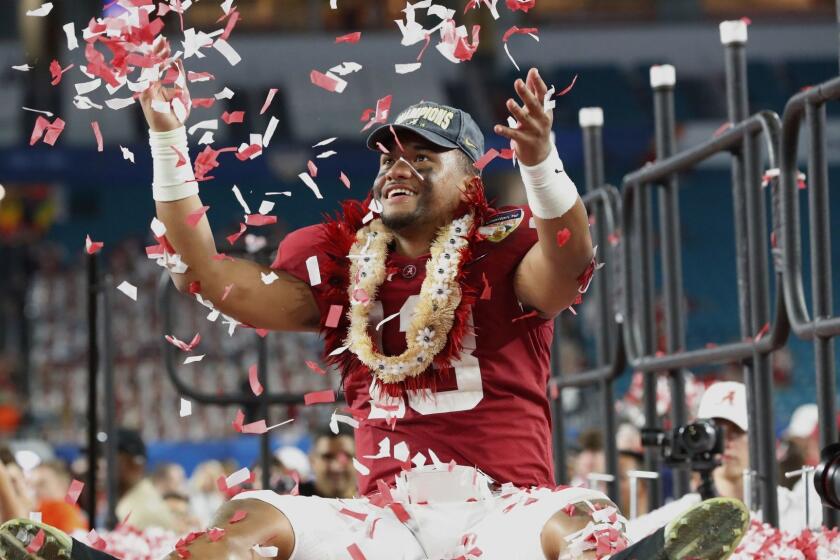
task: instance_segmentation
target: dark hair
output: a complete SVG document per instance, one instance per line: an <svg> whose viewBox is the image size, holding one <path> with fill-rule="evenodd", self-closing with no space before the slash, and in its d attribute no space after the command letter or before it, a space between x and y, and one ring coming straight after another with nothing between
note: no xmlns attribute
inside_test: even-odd
<svg viewBox="0 0 840 560"><path fill-rule="evenodd" d="M588 429L580 433L579 440L580 447L585 451L598 452L604 450L603 435L600 430L594 429Z"/></svg>
<svg viewBox="0 0 840 560"><path fill-rule="evenodd" d="M314 448L318 441L324 438L333 439L337 439L343 437L354 437L354 432L352 428L342 423L338 423L338 433L336 434L331 431L328 427L320 428L312 434L312 447Z"/></svg>

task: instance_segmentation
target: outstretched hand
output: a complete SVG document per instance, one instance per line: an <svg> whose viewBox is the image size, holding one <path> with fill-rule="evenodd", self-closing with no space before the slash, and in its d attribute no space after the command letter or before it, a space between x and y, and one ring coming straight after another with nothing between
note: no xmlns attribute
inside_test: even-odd
<svg viewBox="0 0 840 560"><path fill-rule="evenodd" d="M182 126L186 121L190 111L192 102L186 85L187 77L182 60L177 60L162 71L161 80L154 83L140 95L139 100L150 129L157 132L163 132L173 130ZM154 43L153 54L158 59L167 60L171 55L168 43L161 37ZM162 82L169 68L174 68L178 74L175 87L165 87ZM162 112L153 108L156 101L160 107L160 101L170 106L169 112ZM172 107L178 103L179 108ZM174 100L178 100L174 103L169 103Z"/></svg>
<svg viewBox="0 0 840 560"><path fill-rule="evenodd" d="M551 143L550 136L553 120L553 113L550 109L546 111L543 107L543 100L548 90L547 86L535 68L531 68L525 81L518 79L514 82L514 87L523 104L519 104L512 98L507 100L506 105L512 116L518 122L518 126L514 128L498 124L493 128L496 133L511 140L511 145L518 160L523 164L529 166L535 165L545 160L551 152Z"/></svg>

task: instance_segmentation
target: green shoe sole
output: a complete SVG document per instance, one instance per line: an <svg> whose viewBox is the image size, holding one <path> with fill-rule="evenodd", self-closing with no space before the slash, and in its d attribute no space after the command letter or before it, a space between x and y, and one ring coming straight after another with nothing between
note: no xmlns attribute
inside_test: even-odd
<svg viewBox="0 0 840 560"><path fill-rule="evenodd" d="M690 509L669 524L665 532L665 559L670 560L725 560L731 556L747 531L749 520L749 512L741 501L728 498L714 498L700 503Z"/></svg>
<svg viewBox="0 0 840 560"><path fill-rule="evenodd" d="M26 519L17 519L4 523L0 528L0 560L71 560L72 538L54 527ZM34 553L27 552L27 548L42 529L44 533L44 541L41 547Z"/></svg>

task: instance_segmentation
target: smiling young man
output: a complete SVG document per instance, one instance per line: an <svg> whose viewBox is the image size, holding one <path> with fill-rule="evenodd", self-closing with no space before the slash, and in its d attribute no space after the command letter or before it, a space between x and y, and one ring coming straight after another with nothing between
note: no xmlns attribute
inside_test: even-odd
<svg viewBox="0 0 840 560"><path fill-rule="evenodd" d="M293 232L282 242L272 268L280 278L267 286L259 275L271 270L243 260L219 259L206 215L192 228L185 219L203 206L189 165L178 166L176 152L187 154L186 134L180 121L151 109L151 100L188 94L156 87L141 99L150 125L155 168L153 191L159 219L167 226L167 239L190 269L172 277L183 290L192 284L223 313L252 326L280 330L322 330L328 359L340 369L347 403L361 421L355 434L361 498L343 501L248 491L222 507L214 524L226 530L223 540L202 534L170 556L208 559L250 558L253 545L277 546L277 558L303 560L330 558L405 559L414 560L462 557L542 559L604 557L626 547L619 512L599 491L554 487L550 410L546 393L554 317L577 301L595 267L586 211L550 139L552 113L543 109L546 85L534 69L513 84L522 104L509 99L507 107L519 127L496 126L495 131L510 140L522 174L529 206L492 209L486 203L476 162L484 153L483 135L467 112L427 101L413 106L371 133L367 146L380 152L379 170L367 201L346 203L341 218ZM683 521L704 529L688 535L681 529L648 541L633 558L725 558L744 530L744 511L725 500L693 512ZM72 545L73 558L95 558L83 545ZM314 262L322 282L309 282Z"/></svg>

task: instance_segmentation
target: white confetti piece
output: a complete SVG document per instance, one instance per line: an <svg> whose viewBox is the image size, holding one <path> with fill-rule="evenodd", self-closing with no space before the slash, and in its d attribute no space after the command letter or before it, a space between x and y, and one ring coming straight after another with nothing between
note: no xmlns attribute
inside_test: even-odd
<svg viewBox="0 0 840 560"><path fill-rule="evenodd" d="M393 319L397 317L402 313L398 312L397 312L381 320L376 326L375 330L378 331L380 330L381 326Z"/></svg>
<svg viewBox="0 0 840 560"><path fill-rule="evenodd" d="M405 74L413 72L417 70L422 66L422 62L414 62L416 63L411 63L395 64L395 70L397 74Z"/></svg>
<svg viewBox="0 0 840 560"><path fill-rule="evenodd" d="M225 481L228 488L232 488L240 485L251 478L251 474L250 470L246 467L245 467L228 476Z"/></svg>
<svg viewBox="0 0 840 560"><path fill-rule="evenodd" d="M213 47L225 57L229 63L233 66L237 65L241 61L241 57L229 43L223 39L219 39L213 43Z"/></svg>
<svg viewBox="0 0 840 560"><path fill-rule="evenodd" d="M332 351L329 355L330 356L335 356L339 355L344 352L350 347L347 346L342 346Z"/></svg>
<svg viewBox="0 0 840 560"><path fill-rule="evenodd" d="M214 133L210 131L205 131L201 138L199 139L198 144L201 145L208 145L214 143L215 139L214 137Z"/></svg>
<svg viewBox="0 0 840 560"><path fill-rule="evenodd" d="M509 50L507 41L503 45L504 50L506 54L518 72L522 70L520 68L512 56Z"/></svg>
<svg viewBox="0 0 840 560"><path fill-rule="evenodd" d="M306 266L309 278L310 286L316 286L321 284L321 278L319 266L317 256L313 255L306 259Z"/></svg>
<svg viewBox="0 0 840 560"><path fill-rule="evenodd" d="M263 200L258 211L260 214L265 215L269 214L274 208L276 204L271 201Z"/></svg>
<svg viewBox="0 0 840 560"><path fill-rule="evenodd" d="M276 117L272 116L263 135L262 143L263 147L268 147L271 140L274 134L279 123L279 121Z"/></svg>
<svg viewBox="0 0 840 560"><path fill-rule="evenodd" d="M95 90L100 86L102 81L100 78L93 79L95 80L75 84L75 88L78 95L84 95L89 93Z"/></svg>
<svg viewBox="0 0 840 560"><path fill-rule="evenodd" d="M277 556L279 552L278 547L274 546L265 546L255 545L251 548L257 555L263 558L273 558Z"/></svg>
<svg viewBox="0 0 840 560"><path fill-rule="evenodd" d="M226 86L223 90L213 96L218 100L227 99L232 99L234 96L234 92L227 87Z"/></svg>
<svg viewBox="0 0 840 560"><path fill-rule="evenodd" d="M218 119L212 119L208 120L201 121L191 126L188 130L189 134L192 135L199 129L216 130L218 129Z"/></svg>
<svg viewBox="0 0 840 560"><path fill-rule="evenodd" d="M204 355L200 355L196 356L190 356L185 359L184 364L185 365L192 364L190 363L200 362L206 356Z"/></svg>
<svg viewBox="0 0 840 560"><path fill-rule="evenodd" d="M355 62L343 62L343 63L333 67L328 71L327 75L337 74L340 76L345 76L351 73L359 72L363 69L362 65Z"/></svg>
<svg viewBox="0 0 840 560"><path fill-rule="evenodd" d="M133 300L137 302L137 288L133 285L126 281L124 281L116 288L121 292Z"/></svg>
<svg viewBox="0 0 840 560"><path fill-rule="evenodd" d="M337 154L338 153L332 150L330 150L318 154L316 155L316 159L325 159Z"/></svg>
<svg viewBox="0 0 840 560"><path fill-rule="evenodd" d="M543 108L544 112L548 112L554 109L556 105L556 101L552 99L555 93L555 87L551 85L551 87L545 94L543 98Z"/></svg>
<svg viewBox="0 0 840 560"><path fill-rule="evenodd" d="M315 195L319 199L323 199L323 197L318 186L307 172L303 172L298 176L304 183Z"/></svg>
<svg viewBox="0 0 840 560"><path fill-rule="evenodd" d="M67 41L68 50L72 51L78 47L78 40L76 36L75 27L74 23L71 22L64 25L63 29L66 35Z"/></svg>
<svg viewBox="0 0 840 560"><path fill-rule="evenodd" d="M35 68L27 64L22 64L24 65L15 65L11 66L12 69L17 71L26 72L27 72Z"/></svg>
<svg viewBox="0 0 840 560"><path fill-rule="evenodd" d="M390 457L390 452L391 446L389 437L385 437L378 444L379 448L379 452L375 455L366 455L362 457L370 459L380 459Z"/></svg>
<svg viewBox="0 0 840 560"><path fill-rule="evenodd" d="M321 141L312 146L313 148L322 147L330 144L336 140L337 140L337 137L332 137Z"/></svg>
<svg viewBox="0 0 840 560"><path fill-rule="evenodd" d="M230 13L234 0L224 0L221 5L221 8L224 12L226 14Z"/></svg>
<svg viewBox="0 0 840 560"><path fill-rule="evenodd" d="M337 0L330 0L330 7L332 10L336 10L338 8L337 4Z"/></svg>
<svg viewBox="0 0 840 560"><path fill-rule="evenodd" d="M284 196L291 197L292 195L291 191L281 191L279 192L270 192L264 193L268 196L282 195Z"/></svg>
<svg viewBox="0 0 840 560"><path fill-rule="evenodd" d="M152 109L157 112L164 114L168 114L171 112L170 107L170 102L160 99L153 99L152 102Z"/></svg>
<svg viewBox="0 0 840 560"><path fill-rule="evenodd" d="M52 112L34 109L27 107L23 106L22 109L28 111L36 113L43 114L49 117L53 117L54 116Z"/></svg>
<svg viewBox="0 0 840 560"><path fill-rule="evenodd" d="M180 407L179 414L181 418L186 417L192 415L192 403L184 398L180 398Z"/></svg>
<svg viewBox="0 0 840 560"><path fill-rule="evenodd" d="M242 195L237 185L233 185L232 190L233 194L244 210L245 214L248 215L252 214L251 210L249 206Z"/></svg>
<svg viewBox="0 0 840 560"><path fill-rule="evenodd" d="M95 103L91 101L88 97L84 96L80 96L76 95L78 96L74 96L73 103L78 109L83 110L88 110L93 109L102 110L103 106Z"/></svg>
<svg viewBox="0 0 840 560"><path fill-rule="evenodd" d="M414 464L416 468L417 467L421 467L425 465L426 461L426 459L425 455L420 452L417 452L412 459L412 464Z"/></svg>
<svg viewBox="0 0 840 560"><path fill-rule="evenodd" d="M410 453L408 446L405 442L400 442L394 446L393 451L393 457L399 461L403 462L407 461Z"/></svg>
<svg viewBox="0 0 840 560"><path fill-rule="evenodd" d="M382 203L378 200L376 199L372 199L369 205L369 209L373 212L376 213L382 213L383 209Z"/></svg>
<svg viewBox="0 0 840 560"><path fill-rule="evenodd" d="M167 231L165 225L156 217L154 217L151 222L150 227L156 237L163 237Z"/></svg>
<svg viewBox="0 0 840 560"><path fill-rule="evenodd" d="M273 271L267 274L260 272L262 282L266 285L270 285L275 281L279 279L279 276Z"/></svg>
<svg viewBox="0 0 840 560"><path fill-rule="evenodd" d="M130 97L128 98L121 98L109 99L105 101L105 105L109 108L113 110L119 110L125 108L134 104L136 98Z"/></svg>
<svg viewBox="0 0 840 560"><path fill-rule="evenodd" d="M42 523L42 512L30 512L29 515L29 519L37 523Z"/></svg>
<svg viewBox="0 0 840 560"><path fill-rule="evenodd" d="M44 17L48 15L51 11L54 5L50 2L47 2L37 9L33 10L28 10L26 13L27 16L36 17Z"/></svg>
<svg viewBox="0 0 840 560"><path fill-rule="evenodd" d="M365 476L369 475L370 471L368 467L363 464L354 457L352 460L353 461L353 465L356 471L362 475Z"/></svg>
<svg viewBox="0 0 840 560"><path fill-rule="evenodd" d="M134 154L128 149L120 145L120 148L124 159L130 161L131 163L135 163Z"/></svg>
<svg viewBox="0 0 840 560"><path fill-rule="evenodd" d="M359 423L354 417L348 416L338 414L334 411L331 416L329 424L330 430L335 434L339 433L338 423L342 423L350 426L355 429L359 427Z"/></svg>

